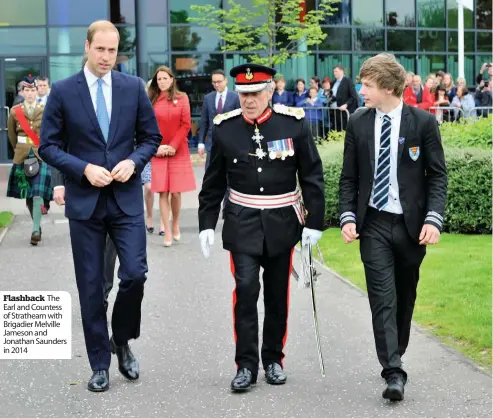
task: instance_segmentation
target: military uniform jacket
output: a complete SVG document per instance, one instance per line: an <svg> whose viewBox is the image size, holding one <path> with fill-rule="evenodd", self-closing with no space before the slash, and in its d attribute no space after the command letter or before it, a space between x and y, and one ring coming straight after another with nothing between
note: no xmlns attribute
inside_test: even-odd
<svg viewBox="0 0 493 419"><path fill-rule="evenodd" d="M14 110L19 107L22 108L23 112L33 131L39 136L44 108L43 104L35 103L32 116L28 116L27 105L24 101L23 103L15 106L11 109L7 125L8 127L8 137L14 151L13 164L21 164L28 156L31 149L32 148L36 156L40 159L37 147L29 140L27 135L21 127Z"/></svg>
<svg viewBox="0 0 493 419"><path fill-rule="evenodd" d="M298 177L305 207L307 211L305 226L312 229L323 230L325 204L323 170L321 160L302 109L291 108L275 105L276 112L269 108L254 122L242 115L241 109L217 116L213 130L213 142L210 165L205 173L202 189L199 195L199 230L215 229L222 201L228 184L235 191L248 195L269 196L285 194L296 190ZM263 255L265 241L268 255L273 256L293 248L301 237L302 227L292 206L272 209L249 208L229 202L226 206L222 236L224 248L229 251L254 255ZM282 159L269 157L268 144L276 141L289 139L295 153ZM252 138L255 134L256 125L262 138L260 145L263 151L268 154L260 158L257 154L258 145Z"/></svg>
<svg viewBox="0 0 493 419"><path fill-rule="evenodd" d="M439 129L434 115L422 110L404 104L402 111L397 158L397 174L399 189L399 197L407 230L412 238L418 242L423 224L431 224L442 230L447 190L447 171ZM358 234L362 231L374 181L375 165L375 135L374 127L376 115L375 109L364 109L353 114L349 120L346 132L343 165L340 178L339 193L341 227L348 222L355 222Z"/></svg>

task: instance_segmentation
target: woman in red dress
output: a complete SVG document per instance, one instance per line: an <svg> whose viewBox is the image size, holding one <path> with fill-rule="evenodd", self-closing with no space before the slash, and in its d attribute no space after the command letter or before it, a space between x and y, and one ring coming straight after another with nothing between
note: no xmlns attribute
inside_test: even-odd
<svg viewBox="0 0 493 419"><path fill-rule="evenodd" d="M159 203L161 219L165 229L164 246L168 247L172 245L172 240L179 241L180 237L179 219L181 204L181 193L191 191L196 188L196 184L189 151L187 137L191 127L191 121L189 100L186 94L178 90L175 77L169 67L161 66L157 70L153 77L148 90L149 97L153 106L163 139L157 151L156 156L152 158L151 163L152 172L151 177L151 191L159 193ZM172 224L171 229L169 215L171 202Z"/></svg>

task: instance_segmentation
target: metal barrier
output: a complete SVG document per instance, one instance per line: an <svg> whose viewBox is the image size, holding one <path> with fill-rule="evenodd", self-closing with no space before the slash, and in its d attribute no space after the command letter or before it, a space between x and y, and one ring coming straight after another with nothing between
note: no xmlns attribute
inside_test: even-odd
<svg viewBox="0 0 493 419"><path fill-rule="evenodd" d="M441 106L434 106L429 108L430 113L434 114L439 124L446 122L464 122L464 111L459 107L455 107L447 106L449 107Z"/></svg>
<svg viewBox="0 0 493 419"><path fill-rule="evenodd" d="M474 115L477 117L489 117L487 116L493 114L493 107L483 106L479 106L481 107L476 107L472 108L470 112L474 112Z"/></svg>
<svg viewBox="0 0 493 419"><path fill-rule="evenodd" d="M321 107L302 107L305 113L305 119L308 123L311 133L315 139L322 139L326 137L329 131L333 130L338 131L342 131L346 129L348 118L349 120L350 115L348 111L335 108Z"/></svg>

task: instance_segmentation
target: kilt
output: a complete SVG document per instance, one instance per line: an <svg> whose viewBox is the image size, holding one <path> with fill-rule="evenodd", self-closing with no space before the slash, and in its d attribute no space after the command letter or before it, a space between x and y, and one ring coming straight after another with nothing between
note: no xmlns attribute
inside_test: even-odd
<svg viewBox="0 0 493 419"><path fill-rule="evenodd" d="M49 201L53 200L53 190L51 186L51 172L49 167L44 161L39 161L40 167L38 174L34 177L25 177L29 186L28 185L26 197L21 195L21 179L16 175L16 171L18 170L24 171L24 164L13 164L10 171L7 190L7 197L10 197L20 199L31 198L39 196L44 200Z"/></svg>

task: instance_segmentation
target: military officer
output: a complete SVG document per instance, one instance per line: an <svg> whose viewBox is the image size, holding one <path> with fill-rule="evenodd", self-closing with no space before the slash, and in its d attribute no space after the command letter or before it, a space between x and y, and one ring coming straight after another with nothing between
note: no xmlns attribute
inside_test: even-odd
<svg viewBox="0 0 493 419"><path fill-rule="evenodd" d="M8 120L8 137L14 151L13 163L9 177L7 196L20 199L25 199L33 220L33 227L30 241L31 245L37 245L41 239L41 229L40 225L43 203L51 201L53 194L50 169L46 163L42 162L38 154L39 137L44 106L36 102L37 90L35 78L29 75L22 80L22 93L25 99L22 103L13 107Z"/></svg>
<svg viewBox="0 0 493 419"><path fill-rule="evenodd" d="M256 383L259 365L257 302L260 290L259 271L264 268L263 278L265 312L261 358L268 384L284 384L286 380L282 362L284 357L283 348L286 340L289 297L289 279L292 267L293 250L298 241L315 243L321 238L324 220L324 185L322 164L302 109L282 106L269 107L270 89L275 70L265 66L246 64L233 68L230 73L235 80L240 99L241 108L224 114L217 115L214 121L211 161L204 177L202 189L199 195L199 236L204 257L209 256L222 199L229 183L230 193L222 233L223 247L230 252L231 268L236 287L233 296L234 326L237 373L231 384L232 391L245 391Z"/></svg>

